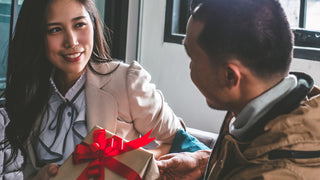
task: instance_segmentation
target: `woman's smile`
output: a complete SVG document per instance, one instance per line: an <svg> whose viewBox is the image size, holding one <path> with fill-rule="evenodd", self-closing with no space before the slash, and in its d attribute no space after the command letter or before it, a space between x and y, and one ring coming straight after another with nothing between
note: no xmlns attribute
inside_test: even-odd
<svg viewBox="0 0 320 180"><path fill-rule="evenodd" d="M74 52L76 53L72 53L64 55L64 57L67 61L72 62L76 62L80 60L83 54L83 52Z"/></svg>

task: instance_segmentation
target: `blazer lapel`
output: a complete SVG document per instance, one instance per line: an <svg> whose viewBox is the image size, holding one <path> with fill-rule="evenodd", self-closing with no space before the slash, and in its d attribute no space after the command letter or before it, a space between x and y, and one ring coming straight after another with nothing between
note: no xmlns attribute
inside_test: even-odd
<svg viewBox="0 0 320 180"><path fill-rule="evenodd" d="M95 125L97 125L115 134L116 126L116 121L118 114L118 108L116 99L112 95L106 91L102 89L110 80L112 78L112 74L108 75L99 75L95 74L87 68L87 78L85 86L85 90L87 107L87 127L89 132ZM104 63L103 65L106 69L111 70L116 67L115 63Z"/></svg>

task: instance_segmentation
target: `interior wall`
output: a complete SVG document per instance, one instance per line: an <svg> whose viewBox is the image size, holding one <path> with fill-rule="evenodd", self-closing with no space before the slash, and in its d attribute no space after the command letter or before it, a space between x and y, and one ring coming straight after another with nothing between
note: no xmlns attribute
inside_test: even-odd
<svg viewBox="0 0 320 180"><path fill-rule="evenodd" d="M140 46L138 59L143 66L152 76L152 81L156 84L157 88L161 90L167 102L177 115L183 118L187 125L191 127L214 132L218 132L221 120L224 116L225 112L210 109L206 104L205 100L193 84L190 78L189 71L189 64L190 60L186 54L183 46L176 44L163 42L166 0L142 0L140 12L141 17L140 18Z"/></svg>
<svg viewBox="0 0 320 180"><path fill-rule="evenodd" d="M302 59L293 59L293 61L290 68L290 71L295 71L304 72L311 75L314 81L315 85L318 85L316 86L320 87L320 61L314 61Z"/></svg>
<svg viewBox="0 0 320 180"><path fill-rule="evenodd" d="M143 66L152 76L152 82L156 84L157 88L163 92L165 99L177 115L183 118L187 125L187 126L213 132L218 132L226 111L211 110L207 105L204 98L193 84L190 78L189 71L189 63L190 61L182 45L163 42L164 27L165 21L165 14L166 0L141 0L140 13L140 31L138 55L138 59ZM302 71L311 73L314 77L317 85L320 85L320 62L302 60L300 59L294 59L291 69L297 71Z"/></svg>
<svg viewBox="0 0 320 180"><path fill-rule="evenodd" d="M132 61L137 59L138 40L139 34L139 16L140 0L130 0L129 3L128 16L127 35L126 53L125 60L128 63L132 62Z"/></svg>

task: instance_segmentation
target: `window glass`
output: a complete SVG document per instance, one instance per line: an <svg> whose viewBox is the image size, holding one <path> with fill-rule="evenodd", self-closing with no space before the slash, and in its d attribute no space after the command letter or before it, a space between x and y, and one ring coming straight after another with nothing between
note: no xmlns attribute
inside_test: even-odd
<svg viewBox="0 0 320 180"><path fill-rule="evenodd" d="M6 69L7 65L6 61L8 45L10 32L10 27L11 7L11 0L0 0L0 61L0 81L4 81L4 80L6 73ZM4 88L2 87L0 87L0 88Z"/></svg>
<svg viewBox="0 0 320 180"><path fill-rule="evenodd" d="M299 27L299 20L300 4L300 0L281 0L279 1L283 8L286 14L291 27L295 28L298 27Z"/></svg>
<svg viewBox="0 0 320 180"><path fill-rule="evenodd" d="M5 84L7 64L7 59L8 47L10 35L10 26L11 18L12 0L0 0L0 89L4 89L5 88ZM13 14L17 15L23 2L23 0L17 0L18 4L17 8L18 12L14 12Z"/></svg>
<svg viewBox="0 0 320 180"><path fill-rule="evenodd" d="M95 0L95 2L97 9L98 9L101 20L104 20L105 8L105 0Z"/></svg>
<svg viewBox="0 0 320 180"><path fill-rule="evenodd" d="M190 0L170 0L173 2L167 1L167 2L172 4L172 25L171 30L173 34L185 34L185 26L187 22L190 11L189 13ZM300 27L310 30L320 31L320 0L306 0L306 7L305 9L306 13L304 18L305 20L305 27ZM301 0L279 0L285 12L291 27L294 28L298 28L299 26L300 8L303 8L304 4L301 4ZM302 18L305 15L301 15Z"/></svg>
<svg viewBox="0 0 320 180"><path fill-rule="evenodd" d="M173 2L172 22L172 30L171 28L172 33L179 34L185 34L186 32L186 26L188 19L190 15L189 9L191 1L192 0L176 0L174 1Z"/></svg>
<svg viewBox="0 0 320 180"><path fill-rule="evenodd" d="M320 61L320 17L320 0L279 0L280 3L284 10L294 34L295 40L295 44L294 57L299 57L300 58ZM166 11L166 20L164 36L164 41L168 42L181 44L182 39L185 37L185 28L190 12L189 13L190 2L192 2L193 7L203 0L167 0ZM298 45L300 49L297 50Z"/></svg>
<svg viewBox="0 0 320 180"><path fill-rule="evenodd" d="M306 23L306 28L311 30L320 31L320 0L308 0L307 3Z"/></svg>

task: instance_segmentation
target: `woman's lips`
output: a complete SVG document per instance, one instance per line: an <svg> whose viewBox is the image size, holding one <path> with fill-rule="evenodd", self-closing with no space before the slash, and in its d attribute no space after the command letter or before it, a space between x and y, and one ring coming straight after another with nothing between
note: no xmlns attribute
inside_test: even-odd
<svg viewBox="0 0 320 180"><path fill-rule="evenodd" d="M73 53L65 55L64 56L65 59L70 62L76 62L80 60L81 58L81 54L82 56L83 52L75 52L77 53Z"/></svg>

